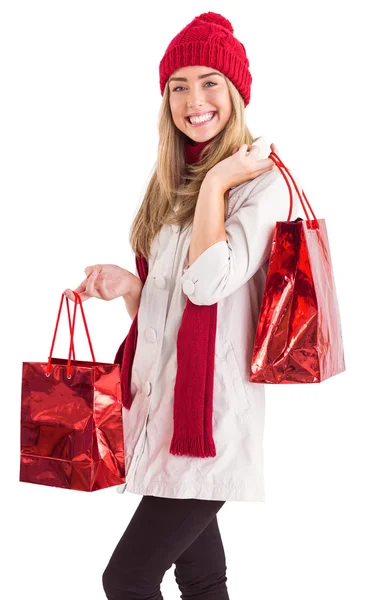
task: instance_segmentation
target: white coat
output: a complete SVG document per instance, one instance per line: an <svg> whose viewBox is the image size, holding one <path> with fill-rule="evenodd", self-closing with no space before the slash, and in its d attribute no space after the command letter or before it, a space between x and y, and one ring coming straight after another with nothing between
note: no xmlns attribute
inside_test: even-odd
<svg viewBox="0 0 379 600"><path fill-rule="evenodd" d="M216 243L207 249L188 268L188 256L192 227L164 225L153 242L147 279L142 290L138 315L138 340L132 369L131 388L134 399L130 410L122 408L123 413L126 483L118 486L116 491L172 498L193 498L215 500L264 501L263 440L265 413L265 385L248 382L254 338L265 280L275 223L287 219L289 208L289 190L276 165L273 170L233 188L229 196L229 208L225 224L228 240ZM202 458L169 454L169 449L173 431L173 411L174 389L177 368L176 339L188 296L197 306L218 303L215 360L213 409L213 436L217 456ZM260 158L267 158L270 152L269 143L262 136L255 142L260 148ZM300 216L298 195L294 193L292 220Z"/></svg>

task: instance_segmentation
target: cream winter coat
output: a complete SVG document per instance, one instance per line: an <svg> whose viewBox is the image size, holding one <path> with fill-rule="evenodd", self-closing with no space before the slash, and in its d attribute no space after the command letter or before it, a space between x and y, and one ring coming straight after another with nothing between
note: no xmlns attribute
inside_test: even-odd
<svg viewBox="0 0 379 600"><path fill-rule="evenodd" d="M138 316L138 341L133 365L131 390L134 398L130 411L123 407L126 483L117 487L116 491L173 498L192 498L216 500L264 501L263 439L265 418L265 385L248 382L254 338L264 286L275 223L287 219L289 208L289 190L281 174L275 166L272 171L231 189L229 197L229 208L225 224L228 240L216 243L206 250L188 268L188 256L192 227L163 226L153 243L148 276L142 291ZM202 458L174 455L169 452L173 429L173 398L177 366L176 339L188 296L197 306L218 303L213 404L213 435L217 456ZM262 135L255 143L260 147L260 158L267 158L270 152L269 144ZM294 205L291 221L300 216L298 196L294 193Z"/></svg>

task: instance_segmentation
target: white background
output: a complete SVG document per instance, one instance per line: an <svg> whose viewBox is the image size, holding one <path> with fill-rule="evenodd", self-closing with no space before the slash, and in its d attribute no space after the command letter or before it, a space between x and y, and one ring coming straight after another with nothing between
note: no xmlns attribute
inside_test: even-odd
<svg viewBox="0 0 379 600"><path fill-rule="evenodd" d="M157 123L160 100L158 65L171 39L197 15L212 9L232 21L236 35L245 45L253 78L251 101L246 110L247 122L254 136L263 135L278 146L282 160L300 180L317 216L326 219L343 330L346 372L317 385L266 386L265 470L266 496L265 503L227 502L218 514L227 560L230 599L293 600L378 599L378 536L378 318L377 271L378 205L377 32L373 2L274 0L267 2L192 2L187 6L167 2L85 1L2 1L0 5L1 232L2 510L1 538L4 555L0 594L7 598L94 600L104 598L101 573L142 497L111 488L90 494L18 482L21 373L22 361L47 360L62 290L75 287L85 278L84 267L97 263L114 263L133 271L135 262L128 242L129 230L156 160L158 138ZM111 362L131 323L121 298L109 303L93 298L84 305L97 361ZM54 356L68 355L68 319L61 320ZM180 598L172 568L164 575L162 590L165 600ZM80 318L76 338L77 359L91 359Z"/></svg>

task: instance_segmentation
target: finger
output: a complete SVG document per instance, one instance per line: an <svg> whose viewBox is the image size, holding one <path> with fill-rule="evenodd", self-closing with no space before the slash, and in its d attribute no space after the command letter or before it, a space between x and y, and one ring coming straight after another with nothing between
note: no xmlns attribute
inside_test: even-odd
<svg viewBox="0 0 379 600"><path fill-rule="evenodd" d="M259 148L255 145L251 144L244 144L240 147L240 151L242 151L247 152L247 151L251 152L252 150L256 151L258 150L259 152Z"/></svg>
<svg viewBox="0 0 379 600"><path fill-rule="evenodd" d="M244 155L248 150L250 150L251 146L252 145L246 144L242 144L239 148L238 152Z"/></svg>
<svg viewBox="0 0 379 600"><path fill-rule="evenodd" d="M87 278L86 293L89 297L99 297L99 296L95 289L95 285L96 279L99 273L99 271L95 269Z"/></svg>
<svg viewBox="0 0 379 600"><path fill-rule="evenodd" d="M85 293L86 286L87 280L85 280L74 290L72 290L68 288L64 291L64 295L65 293L66 297L73 301L75 301L75 296L73 292L73 291L77 292L80 296L82 301L86 300L88 297Z"/></svg>
<svg viewBox="0 0 379 600"><path fill-rule="evenodd" d="M261 159L256 162L257 170L268 170L273 168L275 164L273 160L268 158L266 159Z"/></svg>
<svg viewBox="0 0 379 600"><path fill-rule="evenodd" d="M75 300L75 297L73 293L70 289L65 289L63 293L64 293L67 298L73 301Z"/></svg>
<svg viewBox="0 0 379 600"><path fill-rule="evenodd" d="M85 268L84 271L86 273L87 277L92 274L94 270L100 271L102 267L102 265L98 264L94 265L92 265Z"/></svg>
<svg viewBox="0 0 379 600"><path fill-rule="evenodd" d="M249 145L246 151L245 156L247 159L252 158L255 163L258 159L260 152L260 151L259 147L253 145Z"/></svg>
<svg viewBox="0 0 379 600"><path fill-rule="evenodd" d="M255 154L259 155L260 151L260 148L256 145L251 145L250 144L249 149L250 154L254 152Z"/></svg>
<svg viewBox="0 0 379 600"><path fill-rule="evenodd" d="M105 300L109 300L113 299L111 292L112 291L108 289L107 282L106 278L100 276L97 281L99 290L99 294L101 298Z"/></svg>

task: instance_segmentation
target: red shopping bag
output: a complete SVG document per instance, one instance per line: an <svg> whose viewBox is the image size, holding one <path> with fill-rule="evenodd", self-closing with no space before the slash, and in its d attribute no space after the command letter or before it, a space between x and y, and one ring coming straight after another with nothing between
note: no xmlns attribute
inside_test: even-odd
<svg viewBox="0 0 379 600"><path fill-rule="evenodd" d="M317 219L303 190L302 194L314 218L310 219L302 197L293 177L276 153L272 152L269 156L275 163L286 181L290 196L290 209L287 221L277 221L275 228L252 354L249 381L259 383L318 383L345 370L344 353L339 310L325 219ZM293 202L292 189L285 172L289 175L299 196L307 220L300 218L290 222Z"/></svg>
<svg viewBox="0 0 379 600"><path fill-rule="evenodd" d="M69 360L52 357L64 296L62 295L48 362L23 362L22 375L20 481L83 491L93 491L125 483L125 470L120 376L119 364L96 362L80 297L75 291L75 300L72 327L68 300L66 296L70 335ZM75 318L78 301L80 306L93 362L75 360L74 339Z"/></svg>

